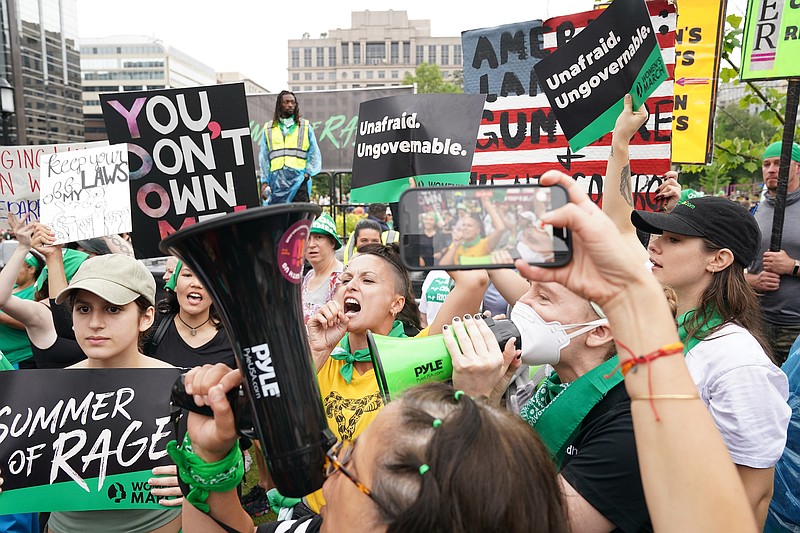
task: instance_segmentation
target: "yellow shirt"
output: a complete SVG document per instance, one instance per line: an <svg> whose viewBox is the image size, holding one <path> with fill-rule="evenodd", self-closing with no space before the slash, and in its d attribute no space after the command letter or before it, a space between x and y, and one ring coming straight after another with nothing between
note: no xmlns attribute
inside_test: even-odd
<svg viewBox="0 0 800 533"><path fill-rule="evenodd" d="M384 405L373 368L361 375L354 368L352 381L348 385L339 371L346 362L329 357L317 374L321 394L329 428L339 440L354 440L372 422ZM321 490L306 496L307 505L317 513L324 503Z"/></svg>
<svg viewBox="0 0 800 533"><path fill-rule="evenodd" d="M488 236L479 240L475 245L468 247L464 245L459 245L456 249L453 256L453 264L460 264L460 260L461 256L478 257L488 255L491 253L491 249L488 243Z"/></svg>

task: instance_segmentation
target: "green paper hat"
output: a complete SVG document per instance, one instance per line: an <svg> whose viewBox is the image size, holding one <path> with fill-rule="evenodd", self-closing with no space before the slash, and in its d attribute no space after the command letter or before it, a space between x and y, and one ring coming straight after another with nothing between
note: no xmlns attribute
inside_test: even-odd
<svg viewBox="0 0 800 533"><path fill-rule="evenodd" d="M317 217L311 226L310 233L327 235L333 238L335 242L334 246L334 250L337 250L342 247L342 243L337 233L335 222L327 213L323 213Z"/></svg>
<svg viewBox="0 0 800 533"><path fill-rule="evenodd" d="M74 249L63 249L63 263L67 282L69 282L77 271L79 267L89 256L88 254ZM42 271L36 282L36 291L40 291L48 277L48 268L46 265Z"/></svg>
<svg viewBox="0 0 800 533"><path fill-rule="evenodd" d="M176 287L178 277L183 265L182 261L178 260L175 268L170 278L165 285L164 289L174 292Z"/></svg>
<svg viewBox="0 0 800 533"><path fill-rule="evenodd" d="M762 160L767 158L776 157L780 157L782 148L782 141L777 141L768 146L765 151L762 157ZM796 162L800 162L800 146L796 143L792 143L791 160Z"/></svg>

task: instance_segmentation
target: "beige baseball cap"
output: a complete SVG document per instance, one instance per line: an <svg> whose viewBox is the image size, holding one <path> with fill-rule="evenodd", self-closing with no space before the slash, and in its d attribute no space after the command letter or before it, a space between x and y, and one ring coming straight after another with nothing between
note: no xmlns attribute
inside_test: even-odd
<svg viewBox="0 0 800 533"><path fill-rule="evenodd" d="M156 284L153 275L141 261L127 255L114 253L92 257L85 260L78 269L67 288L61 291L56 298L56 303L61 304L76 290L86 290L115 305L125 305L134 301L140 296L144 296L151 305L155 305Z"/></svg>

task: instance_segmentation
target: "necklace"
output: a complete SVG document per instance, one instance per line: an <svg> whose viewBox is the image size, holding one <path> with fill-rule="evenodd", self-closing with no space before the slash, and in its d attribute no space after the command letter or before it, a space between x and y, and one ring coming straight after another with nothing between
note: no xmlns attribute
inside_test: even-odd
<svg viewBox="0 0 800 533"><path fill-rule="evenodd" d="M208 323L211 318L209 314L209 317L204 322L195 327L193 327L186 323L181 317L179 313L178 312L177 316L182 323L188 328L190 329L191 336L196 336L197 334L197 329L198 329Z"/></svg>

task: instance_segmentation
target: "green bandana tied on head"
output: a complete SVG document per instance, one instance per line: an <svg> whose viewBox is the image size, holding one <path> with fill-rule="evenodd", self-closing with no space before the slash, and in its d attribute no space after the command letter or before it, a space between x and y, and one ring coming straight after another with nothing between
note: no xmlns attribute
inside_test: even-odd
<svg viewBox="0 0 800 533"><path fill-rule="evenodd" d="M77 271L80 266L89 256L89 255L83 252L71 249L63 249L63 264L67 282L69 282ZM45 266L36 281L36 291L40 291L48 277L48 267Z"/></svg>
<svg viewBox="0 0 800 533"><path fill-rule="evenodd" d="M782 141L778 141L768 146L762 156L762 160L768 158L781 156L782 145ZM796 143L792 143L791 160L796 162L800 162L800 146Z"/></svg>
<svg viewBox="0 0 800 533"><path fill-rule="evenodd" d="M340 370L342 376L348 384L351 383L352 379L355 362L371 362L370 349L364 349L356 350L355 353L350 353L349 336L348 332L329 356L335 360L346 361ZM402 322L395 320L391 331L387 336L394 337L407 337L404 331L404 327Z"/></svg>
<svg viewBox="0 0 800 533"><path fill-rule="evenodd" d="M176 287L177 282L180 271L182 268L183 264L181 260L178 260L175 268L170 278L165 285L165 289L174 292Z"/></svg>

